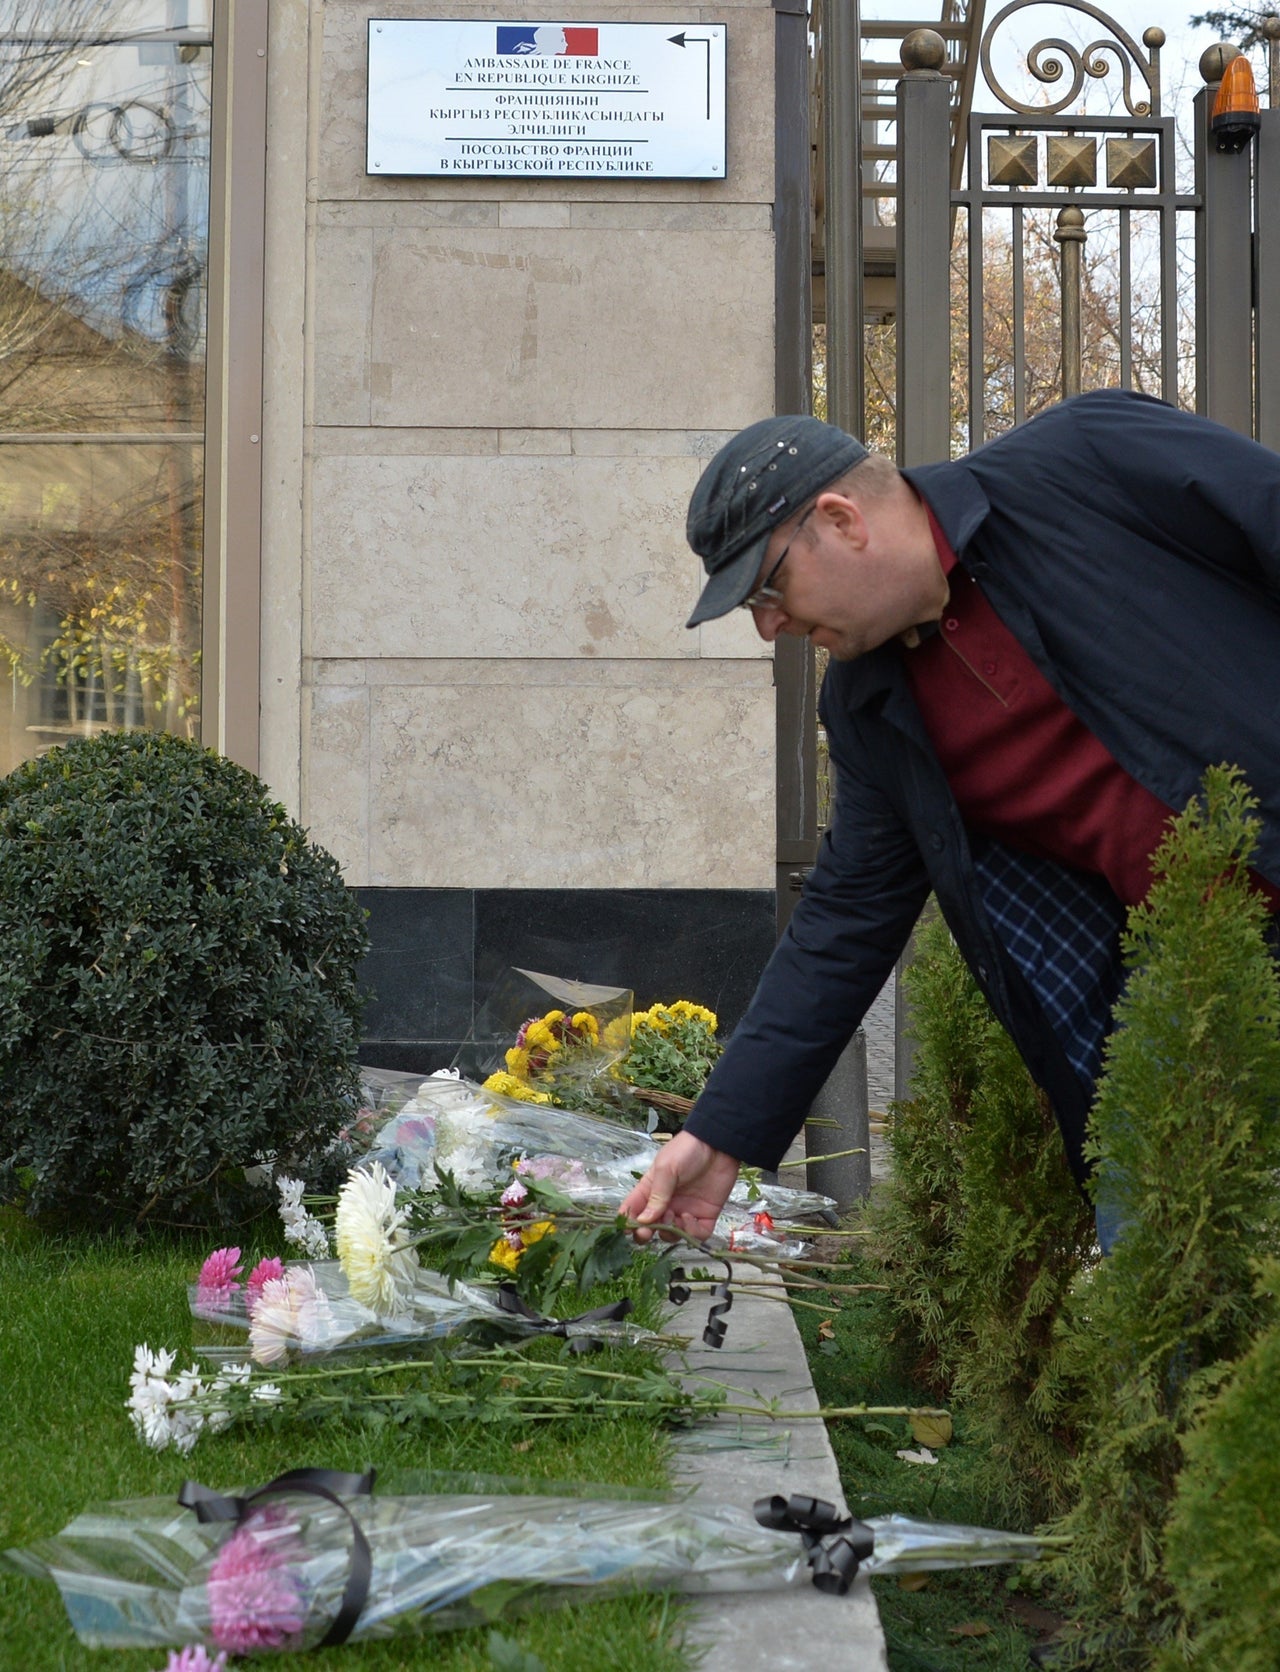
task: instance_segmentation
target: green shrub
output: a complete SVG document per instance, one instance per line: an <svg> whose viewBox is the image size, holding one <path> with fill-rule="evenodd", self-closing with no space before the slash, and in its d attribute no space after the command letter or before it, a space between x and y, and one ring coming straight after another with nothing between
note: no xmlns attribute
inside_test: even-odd
<svg viewBox="0 0 1280 1672"><path fill-rule="evenodd" d="M1272 1325L1259 1336L1222 1391L1209 1401L1183 1439L1184 1463L1167 1532L1166 1570L1185 1618L1192 1662L1207 1668L1230 1668L1232 1672L1273 1672L1280 1663L1280 1530L1275 1517L1280 1498L1280 1326ZM1280 1291L1280 1262L1264 1264L1262 1287L1273 1302ZM1185 1644L1170 1652L1163 1664L1171 1668L1186 1664Z"/></svg>
<svg viewBox="0 0 1280 1672"><path fill-rule="evenodd" d="M964 1404L968 1439L981 1456L979 1489L987 1495L992 1516L1016 1525L1059 1510L1065 1505L1074 1440L1070 1414L1074 1391L1064 1377L1055 1331L1069 1288L1093 1246L1092 1216L1072 1182L1053 1114L975 984L940 917L922 928L907 978L918 1047L912 1101L897 1107L891 1137L894 1169L870 1215L875 1248L885 1267L902 1346L915 1375L926 1369L935 1394Z"/></svg>
<svg viewBox="0 0 1280 1672"><path fill-rule="evenodd" d="M964 1214L960 1178L991 1013L964 965L941 916L933 915L917 931L913 958L906 975L916 1053L911 1099L895 1104L889 1138L893 1172L874 1194L867 1216L874 1254L884 1267L897 1324L894 1341L905 1369L941 1400L949 1397L968 1330L973 1297L955 1260Z"/></svg>
<svg viewBox="0 0 1280 1672"><path fill-rule="evenodd" d="M1266 905L1252 887L1247 866L1257 833L1252 801L1236 772L1220 767L1207 773L1203 796L1174 821L1155 858L1156 880L1145 903L1130 914L1124 952L1130 969L1093 1114L1092 1154L1112 1175L1126 1228L1111 1254L1072 1300L1066 1346L1089 1397L1077 1475L1078 1502L1058 1528L1075 1536L1063 1566L1090 1617L1106 1635L1108 1667L1146 1666L1178 1629L1178 1609L1161 1559L1184 1443L1197 1401L1248 1348L1275 1308L1255 1284L1254 1259L1280 1255L1280 1201L1274 1184L1280 1160L1280 981L1264 940Z"/></svg>
<svg viewBox="0 0 1280 1672"><path fill-rule="evenodd" d="M359 1015L356 969L367 943L362 911L342 883L335 861L274 803L254 776L214 753L167 735L132 733L77 742L21 767L0 783L0 1198L93 1223L141 1221L233 1225L252 1198L242 1170L265 1152L304 1170L325 1150L355 1099Z"/></svg>

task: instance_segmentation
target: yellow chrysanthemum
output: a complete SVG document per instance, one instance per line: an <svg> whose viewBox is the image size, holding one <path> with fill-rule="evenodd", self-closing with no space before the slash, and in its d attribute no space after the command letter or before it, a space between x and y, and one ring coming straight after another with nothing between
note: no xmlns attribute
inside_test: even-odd
<svg viewBox="0 0 1280 1672"><path fill-rule="evenodd" d="M504 1237L500 1237L491 1248L488 1258L489 1262L515 1275L521 1251L512 1246Z"/></svg>
<svg viewBox="0 0 1280 1672"><path fill-rule="evenodd" d="M483 1089L519 1100L542 1104L550 1103L551 1099L548 1094L536 1090L527 1081L502 1071L498 1071L488 1077L483 1084Z"/></svg>
<svg viewBox="0 0 1280 1672"><path fill-rule="evenodd" d="M498 1239L490 1249L488 1261L514 1274L524 1250L555 1231L555 1224L552 1219L519 1226L521 1246L517 1248L504 1236Z"/></svg>
<svg viewBox="0 0 1280 1672"><path fill-rule="evenodd" d="M595 1016L589 1012L583 1011L574 1014L571 1020L573 1030L593 1043L597 1043L599 1039L599 1025Z"/></svg>
<svg viewBox="0 0 1280 1672"><path fill-rule="evenodd" d="M506 1051L505 1058L507 1069L510 1075L520 1078L527 1078L529 1070L529 1054L523 1047L514 1046Z"/></svg>
<svg viewBox="0 0 1280 1672"><path fill-rule="evenodd" d="M670 1013L673 1017L703 1022L713 1033L717 1026L717 1017L715 1013L700 1005L684 1000L677 1000L670 1008Z"/></svg>
<svg viewBox="0 0 1280 1672"><path fill-rule="evenodd" d="M605 1027L603 1038L604 1045L610 1050L624 1052L628 1047L633 1030L633 1013L626 1012L612 1019Z"/></svg>

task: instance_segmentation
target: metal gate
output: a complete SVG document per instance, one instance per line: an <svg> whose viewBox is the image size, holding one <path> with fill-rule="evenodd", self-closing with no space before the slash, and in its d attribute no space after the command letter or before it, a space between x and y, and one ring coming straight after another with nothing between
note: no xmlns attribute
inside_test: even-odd
<svg viewBox="0 0 1280 1672"><path fill-rule="evenodd" d="M1180 191L1175 119L1161 111L1161 28L1148 28L1139 42L1088 0L1063 0L1061 10L1085 14L1104 34L1083 48L1058 35L1039 41L1024 58L1040 96L1021 100L1002 85L997 67L1001 34L1016 14L1044 0L1010 0L986 26L979 49L985 80L1001 108L968 114L963 170L952 184L952 93L944 40L929 29L916 30L902 44L903 74L897 86L897 445L900 463L929 462L967 451L1043 405L1091 386L1139 387L1280 446L1280 109L1264 109L1257 143L1232 154L1217 149L1209 117L1231 47L1211 47L1199 61L1204 84L1194 98L1190 139L1194 178ZM1121 108L1099 115L1071 113L1084 89L1114 74ZM1268 20L1270 103L1278 97L1275 57L1280 20ZM1000 308L991 308L992 266L1000 270ZM994 311L1002 318L1002 341L994 342Z"/></svg>

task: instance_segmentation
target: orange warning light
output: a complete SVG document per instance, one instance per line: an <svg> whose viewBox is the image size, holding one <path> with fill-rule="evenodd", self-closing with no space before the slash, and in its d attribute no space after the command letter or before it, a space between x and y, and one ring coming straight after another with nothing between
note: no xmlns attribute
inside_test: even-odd
<svg viewBox="0 0 1280 1672"><path fill-rule="evenodd" d="M1242 55L1232 59L1226 65L1212 111L1210 126L1219 152L1237 153L1244 149L1260 127L1259 103L1250 62Z"/></svg>

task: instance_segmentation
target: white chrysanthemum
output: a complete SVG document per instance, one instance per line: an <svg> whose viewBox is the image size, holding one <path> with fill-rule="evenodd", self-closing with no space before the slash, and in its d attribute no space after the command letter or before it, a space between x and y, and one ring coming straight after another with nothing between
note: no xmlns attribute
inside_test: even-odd
<svg viewBox="0 0 1280 1672"><path fill-rule="evenodd" d="M206 1422L198 1403L204 1391L199 1370L193 1364L171 1383L167 1379L174 1362L174 1352L164 1349L153 1352L145 1343L135 1349L134 1368L130 1378L131 1395L126 1405L135 1430L144 1443L159 1452L171 1445L184 1454L191 1450Z"/></svg>
<svg viewBox="0 0 1280 1672"><path fill-rule="evenodd" d="M332 1338L333 1324L329 1299L320 1288L312 1268L289 1266L280 1278L268 1279L263 1286L250 1321L250 1341L252 1356L259 1365L277 1364L286 1358L291 1348L312 1349L325 1345Z"/></svg>
<svg viewBox="0 0 1280 1672"><path fill-rule="evenodd" d="M230 1363L222 1367L208 1389L210 1398L215 1401L222 1395L239 1386L247 1386L251 1376L251 1366L246 1363ZM208 1405L205 1410L205 1423L211 1433L223 1432L234 1420L232 1411L226 1406L216 1402Z"/></svg>
<svg viewBox="0 0 1280 1672"><path fill-rule="evenodd" d="M279 1404L284 1402L284 1394L279 1386L268 1382L257 1385L252 1389L250 1397L255 1401L268 1404Z"/></svg>
<svg viewBox="0 0 1280 1672"><path fill-rule="evenodd" d="M305 1186L303 1181L286 1175L280 1175L276 1182L280 1200L280 1212L286 1241L300 1248L308 1258L320 1259L329 1258L330 1246L328 1233L323 1223L308 1212L302 1202Z"/></svg>
<svg viewBox="0 0 1280 1672"><path fill-rule="evenodd" d="M394 1183L379 1163L373 1162L366 1169L352 1170L339 1196L335 1222L335 1238L338 1258L353 1297L379 1314L394 1316L409 1308L419 1269L417 1254L407 1244L404 1212L396 1207Z"/></svg>

